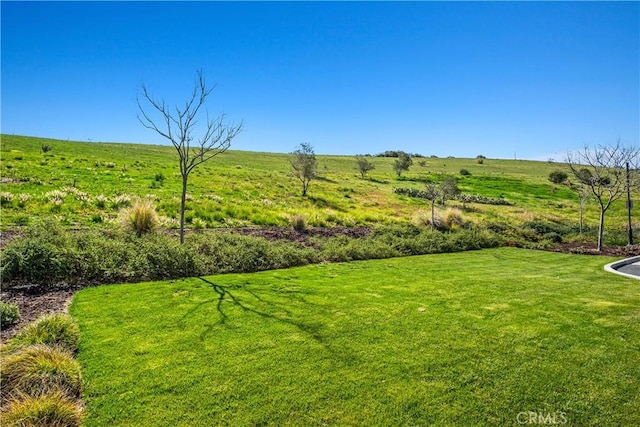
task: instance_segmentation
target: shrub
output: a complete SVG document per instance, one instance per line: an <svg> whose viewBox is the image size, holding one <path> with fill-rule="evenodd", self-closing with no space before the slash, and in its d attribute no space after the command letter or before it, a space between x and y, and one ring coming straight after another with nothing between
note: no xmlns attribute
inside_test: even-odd
<svg viewBox="0 0 640 427"><path fill-rule="evenodd" d="M96 206L101 209L105 208L106 205L109 201L109 199L105 196L101 194L101 195L96 196L95 201Z"/></svg>
<svg viewBox="0 0 640 427"><path fill-rule="evenodd" d="M462 169L459 171L460 175L465 176L469 176L471 175L471 171L470 173L467 169Z"/></svg>
<svg viewBox="0 0 640 427"><path fill-rule="evenodd" d="M21 317L18 306L12 303L7 303L3 301L0 301L0 328L4 328L17 322Z"/></svg>
<svg viewBox="0 0 640 427"><path fill-rule="evenodd" d="M9 405L7 409L2 415L3 425L25 427L30 426L73 427L82 425L83 413L81 405L68 398L62 393L58 391L48 394L44 394L36 397L24 396L14 399Z"/></svg>
<svg viewBox="0 0 640 427"><path fill-rule="evenodd" d="M442 226L448 229L456 228L457 227L461 227L464 223L461 211L457 209L448 208L450 209L446 209L441 218L442 222Z"/></svg>
<svg viewBox="0 0 640 427"><path fill-rule="evenodd" d="M38 223L28 229L24 237L9 244L1 253L1 261L2 285L3 289L13 281L19 281L46 284L50 284L72 276L74 271L74 246L70 234L54 221L46 220Z"/></svg>
<svg viewBox="0 0 640 427"><path fill-rule="evenodd" d="M0 204L7 204L11 203L14 197L14 196L12 193L8 192L1 192L0 195Z"/></svg>
<svg viewBox="0 0 640 427"><path fill-rule="evenodd" d="M554 243L561 243L562 241L563 240L561 235L555 232L550 232L543 235L543 239L548 240Z"/></svg>
<svg viewBox="0 0 640 427"><path fill-rule="evenodd" d="M46 153L52 150L53 148L53 146L47 144L43 144L42 143L41 148L42 153Z"/></svg>
<svg viewBox="0 0 640 427"><path fill-rule="evenodd" d="M290 223L293 228L297 231L302 232L306 230L307 228L307 221L305 216L301 215L293 215L290 219Z"/></svg>
<svg viewBox="0 0 640 427"><path fill-rule="evenodd" d="M412 223L417 226L420 227L426 227L430 226L431 215L430 212L420 209L413 214L412 219Z"/></svg>
<svg viewBox="0 0 640 427"><path fill-rule="evenodd" d="M137 236L140 237L145 234L152 232L157 228L159 221L155 208L152 202L148 200L140 200L135 202L133 206L124 212L123 216L123 220L125 228L136 233Z"/></svg>
<svg viewBox="0 0 640 427"><path fill-rule="evenodd" d="M139 281L144 278L157 279L163 279L196 276L202 273L196 265L195 252L189 245L181 245L178 240L161 234L147 234L138 242L137 249L132 246L132 249L136 250L140 253L138 260L141 264L132 266L134 271L139 270L136 274Z"/></svg>
<svg viewBox="0 0 640 427"><path fill-rule="evenodd" d="M121 194L114 197L112 205L114 209L118 209L122 207L126 207L131 206L131 198L129 195L125 194Z"/></svg>
<svg viewBox="0 0 640 427"><path fill-rule="evenodd" d="M566 173L562 171L554 171L550 173L548 178L552 183L556 184L560 184L564 182L568 177L567 173Z"/></svg>
<svg viewBox="0 0 640 427"><path fill-rule="evenodd" d="M203 229L207 227L206 221L198 217L194 217L191 223L194 230L195 229Z"/></svg>
<svg viewBox="0 0 640 427"><path fill-rule="evenodd" d="M41 344L55 345L65 349L73 353L77 352L80 332L78 324L68 314L59 313L57 314L50 314L42 316L32 323L28 325L17 334L7 345L10 350L30 345Z"/></svg>
<svg viewBox="0 0 640 427"><path fill-rule="evenodd" d="M18 395L22 394L32 396L49 393L57 390L69 397L80 397L82 381L80 365L69 352L57 347L45 345L33 345L21 348L17 352L6 355L0 368L0 378L4 395Z"/></svg>

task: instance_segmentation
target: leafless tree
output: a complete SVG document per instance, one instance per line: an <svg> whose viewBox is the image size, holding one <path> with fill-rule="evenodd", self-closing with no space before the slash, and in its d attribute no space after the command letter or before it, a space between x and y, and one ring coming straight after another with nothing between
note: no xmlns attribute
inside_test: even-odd
<svg viewBox="0 0 640 427"><path fill-rule="evenodd" d="M432 231L435 228L435 204L437 200L442 194L442 186L436 183L427 183L425 189L424 196L426 199L431 201L431 219L430 223Z"/></svg>
<svg viewBox="0 0 640 427"><path fill-rule="evenodd" d="M145 84L141 84L141 91L136 98L139 110L138 119L143 126L154 131L171 142L178 154L182 185L180 213L180 242L184 244L184 221L188 178L190 173L199 165L224 152L230 147L231 142L242 129L242 124L227 124L224 113L212 119L206 111L205 102L216 86L207 86L204 73L200 69L197 73L197 77L191 95L182 107L178 106L172 107L168 106L165 101L154 98L149 92ZM198 127L198 119L202 116L206 117L203 126ZM193 135L197 131L203 132L199 138ZM143 101L148 104L146 108L142 106Z"/></svg>
<svg viewBox="0 0 640 427"><path fill-rule="evenodd" d="M600 145L593 147L585 146L582 150L568 153L566 162L574 176L596 200L600 209L597 249L602 251L605 214L612 204L623 196L627 187L625 166L628 161L636 165L640 149L636 147L624 147L619 140L615 144L605 145Z"/></svg>

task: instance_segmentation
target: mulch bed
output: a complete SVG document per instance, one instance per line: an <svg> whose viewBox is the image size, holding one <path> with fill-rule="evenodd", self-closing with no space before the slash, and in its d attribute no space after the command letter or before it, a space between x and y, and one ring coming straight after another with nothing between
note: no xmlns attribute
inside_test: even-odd
<svg viewBox="0 0 640 427"><path fill-rule="evenodd" d="M0 341L5 342L16 334L21 327L45 313L66 311L74 294L83 287L80 286L60 286L43 291L36 287L29 287L0 292L0 300L18 305L21 315L21 319L18 323L3 329L0 333ZM309 247L314 247L313 237L332 237L343 235L354 238L363 238L370 234L372 228L362 227L310 228L303 231L297 231L290 228L275 227L257 228L248 227L224 231L260 237L270 240L283 240L297 243ZM608 246L598 253L595 244L576 243L557 243L548 250L556 252L580 254L586 254L624 258L640 255L640 245L628 246ZM4 231L2 237L3 244L17 236L13 235L8 236Z"/></svg>

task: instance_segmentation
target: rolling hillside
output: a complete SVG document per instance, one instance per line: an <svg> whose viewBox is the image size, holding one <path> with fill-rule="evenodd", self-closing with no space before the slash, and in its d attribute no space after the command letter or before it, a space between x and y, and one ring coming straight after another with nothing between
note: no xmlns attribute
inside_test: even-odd
<svg viewBox="0 0 640 427"><path fill-rule="evenodd" d="M400 178L392 170L393 158L370 158L375 167L364 181L358 174L353 156L318 156L320 177L311 183L308 197L300 197L300 184L290 174L289 155L231 150L200 166L190 176L187 224L193 228L253 226L287 226L294 215L303 215L311 226L350 226L412 221L417 211L428 208L428 201L393 194L395 188L423 189L425 181L440 181L446 176L456 177L462 193L507 199L511 206L498 206L471 203L464 207L463 214L466 220L485 223L502 222L514 224L534 220L547 220L568 225L578 224L577 196L565 186L552 184L547 178L551 171L567 169L562 163L487 159L481 165L475 159L415 157L412 168ZM65 225L80 226L115 221L119 210L136 198L151 197L169 228L177 226L180 184L176 153L171 146L63 141L21 136L1 135L2 229L27 224L37 217L56 215ZM625 225L624 201L615 204L607 216L607 229L623 232ZM595 226L598 212L596 203L589 203L585 213L587 225ZM447 207L463 208L458 201L449 201ZM466 169L470 174L462 177L461 169Z"/></svg>

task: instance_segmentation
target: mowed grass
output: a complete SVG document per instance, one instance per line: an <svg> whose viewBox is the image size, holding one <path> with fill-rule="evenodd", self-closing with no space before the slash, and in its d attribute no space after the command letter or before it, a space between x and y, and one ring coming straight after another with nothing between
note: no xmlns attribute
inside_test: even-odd
<svg viewBox="0 0 640 427"><path fill-rule="evenodd" d="M562 163L487 159L480 165L475 159L437 158L415 158L412 168L399 179L393 171L393 158L370 158L375 167L365 180L361 179L353 156L318 156L320 178L312 181L307 197L300 197L301 185L291 176L290 155L236 151L231 150L196 168L189 179L186 219L188 227L287 226L292 216L303 215L312 226L368 225L410 221L417 209L428 209L428 201L397 196L393 188L404 187L423 189L425 180L440 181L446 176L456 176L462 192L491 197L505 197L513 206L470 205L464 214L469 220L521 222L537 218L577 224L578 219L578 199L568 188L548 182L549 172L567 169ZM73 226L115 221L122 206L115 202L117 196L128 198L151 198L170 227L177 227L181 183L175 149L170 146L79 142L7 135L0 136L2 192L9 193L11 200L2 200L2 228L28 224L38 217L55 216L65 224ZM607 215L607 230L624 231L626 215L624 201L617 201ZM599 211L593 201L585 210L586 224L595 226ZM53 148L47 153L41 151L42 144ZM469 170L470 176L460 176L460 169ZM51 192L63 192L63 198L55 197ZM461 203L450 201L447 205L461 207Z"/></svg>
<svg viewBox="0 0 640 427"><path fill-rule="evenodd" d="M87 426L334 425L518 425L519 413L533 411L576 426L640 425L640 294L637 281L602 271L606 258L502 248L470 252L337 264L328 264L252 274L233 274L166 282L86 288L76 295L70 310L81 326L82 335L79 356L83 368Z"/></svg>

